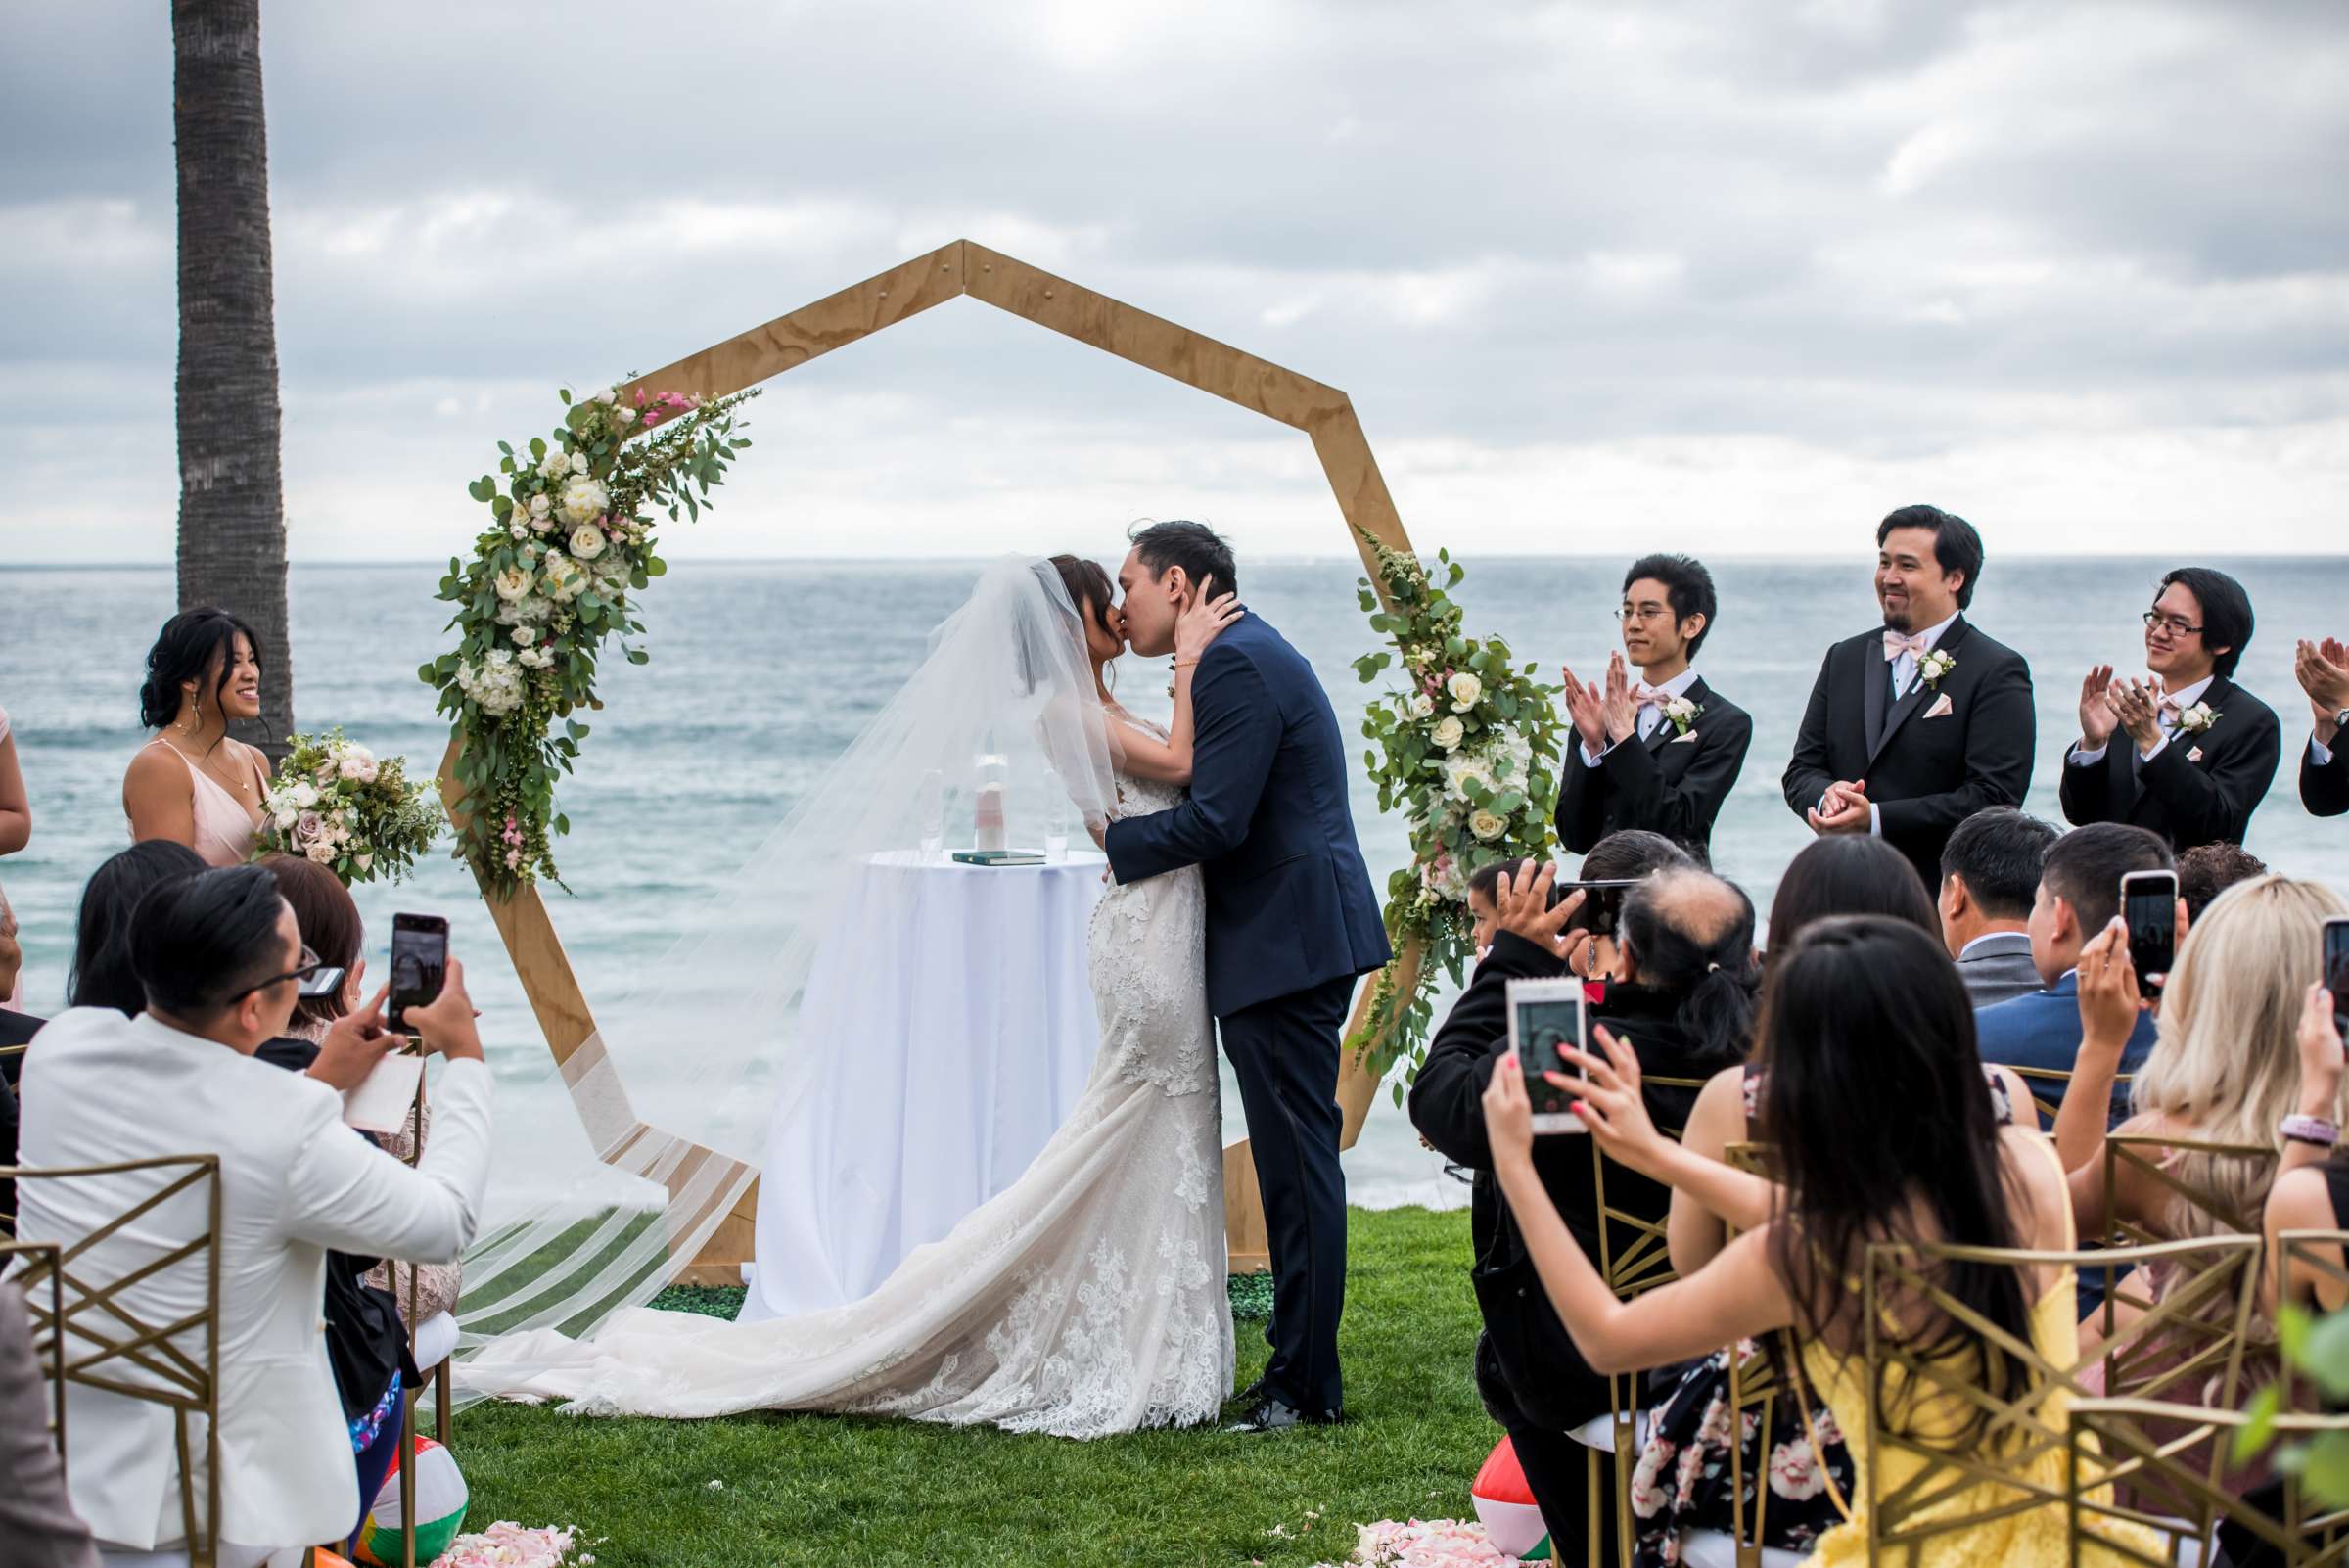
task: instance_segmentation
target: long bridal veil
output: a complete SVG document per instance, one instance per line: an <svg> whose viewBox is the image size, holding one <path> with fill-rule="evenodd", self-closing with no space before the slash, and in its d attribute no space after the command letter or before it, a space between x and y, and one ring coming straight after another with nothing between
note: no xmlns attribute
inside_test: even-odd
<svg viewBox="0 0 2349 1568"><path fill-rule="evenodd" d="M600 1028L560 1070L595 1158L540 1176L527 1205L494 1190L481 1240L465 1260L459 1357L502 1336L548 1327L580 1338L618 1310L643 1304L691 1261L749 1191L766 1124L809 1091L821 1054L861 1044L801 1027L802 1001L821 954L857 951L899 916L883 876L850 899L851 884L882 857L936 856L982 842L999 812L1004 843L1038 849L1057 833L1081 845L1116 806L1109 743L1086 650L1082 617L1050 562L1010 556L986 568L969 599L934 630L926 659L743 865L726 893L655 962L638 968L618 1003L594 997ZM672 820L651 825L683 856L722 858L728 847L697 839L689 802ZM786 670L742 670L746 688L791 683Z"/></svg>

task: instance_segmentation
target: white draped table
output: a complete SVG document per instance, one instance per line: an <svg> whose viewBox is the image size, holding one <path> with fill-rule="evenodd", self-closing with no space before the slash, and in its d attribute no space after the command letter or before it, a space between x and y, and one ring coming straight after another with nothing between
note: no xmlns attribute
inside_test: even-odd
<svg viewBox="0 0 2349 1568"><path fill-rule="evenodd" d="M742 1316L749 1321L840 1306L867 1296L915 1248L933 1241L1022 1174L1082 1095L1099 1038L1086 960L1086 927L1101 891L1105 858L1089 850L1049 865L976 868L907 851L880 854L860 869L806 986L800 1021L813 1082L785 1087L769 1125L756 1218L756 1256Z"/></svg>

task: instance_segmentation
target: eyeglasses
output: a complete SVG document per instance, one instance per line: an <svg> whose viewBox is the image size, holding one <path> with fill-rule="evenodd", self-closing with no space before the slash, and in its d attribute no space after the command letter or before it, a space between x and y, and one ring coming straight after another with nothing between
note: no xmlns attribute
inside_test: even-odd
<svg viewBox="0 0 2349 1568"><path fill-rule="evenodd" d="M1614 611L1614 618L1619 622L1635 621L1646 622L1670 617L1672 613L1669 606L1661 605L1630 606L1626 605Z"/></svg>
<svg viewBox="0 0 2349 1568"><path fill-rule="evenodd" d="M2162 629L2174 638L2182 639L2187 636L2199 634L2205 627L2149 609L2142 614L2142 620L2148 630Z"/></svg>
<svg viewBox="0 0 2349 1568"><path fill-rule="evenodd" d="M289 980L297 982L297 996L302 998L314 998L329 995L342 984L345 971L342 967L324 964L305 944L300 950L300 965L296 969L272 976L226 998L222 1005L230 1005L249 995Z"/></svg>

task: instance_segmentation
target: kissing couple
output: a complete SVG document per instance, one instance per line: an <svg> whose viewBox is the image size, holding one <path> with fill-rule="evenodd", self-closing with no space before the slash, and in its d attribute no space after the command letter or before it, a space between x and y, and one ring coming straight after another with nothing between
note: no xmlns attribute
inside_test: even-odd
<svg viewBox="0 0 2349 1568"><path fill-rule="evenodd" d="M577 1411L697 1418L758 1408L857 1412L1083 1438L1217 1419L1233 1387L1233 1333L1225 1287L1220 1086L1213 1042L1219 1031L1245 1107L1275 1278L1269 1360L1232 1430L1263 1432L1338 1419L1343 1404L1336 1336L1344 1300L1347 1226L1336 1090L1343 1026L1357 978L1386 964L1391 950L1350 816L1347 761L1334 711L1307 661L1262 617L1242 611L1230 548L1204 525L1169 520L1137 528L1116 578L1079 555L999 560L933 635L928 657L760 855L779 875L818 862L837 880L873 855L905 847L936 809L935 779L1016 747L1040 759L1107 854L1110 882L1092 912L1085 950L1100 1038L1085 1093L1024 1174L935 1241L915 1249L863 1300L797 1315L732 1322L639 1308L618 1313L584 1340L543 1328L492 1337L456 1374L470 1393L567 1401ZM1174 660L1173 715L1163 727L1128 712L1114 696L1114 671L1126 652ZM854 1042L783 1038L760 1048L792 1059Z"/></svg>

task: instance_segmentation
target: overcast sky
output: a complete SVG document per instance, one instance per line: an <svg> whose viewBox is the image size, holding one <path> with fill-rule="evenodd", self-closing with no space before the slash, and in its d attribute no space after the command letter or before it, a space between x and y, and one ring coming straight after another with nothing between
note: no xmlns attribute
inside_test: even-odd
<svg viewBox="0 0 2349 1568"><path fill-rule="evenodd" d="M2349 548L2349 14L2337 0L2117 5L1877 3L1498 6L1057 1L861 7L746 4L263 4L290 539L295 560L433 558L462 547L481 516L464 484L558 413L552 390L658 366L955 237L970 237L1349 391L1415 540L1463 552L1851 552L1890 506L1926 499L1971 516L1994 551L2335 551ZM784 376L752 410L757 441L723 506L671 554L960 555L1077 545L1109 555L1132 517L1206 516L1257 556L1343 550L1336 511L1303 436L963 300ZM169 20L156 0L9 1L0 71L0 353L16 406L9 560L168 560L174 532L174 248Z"/></svg>

